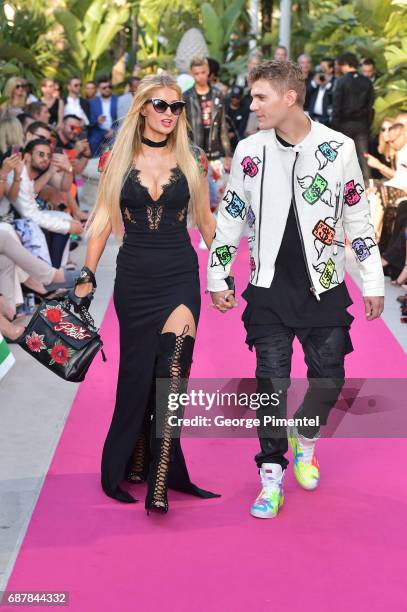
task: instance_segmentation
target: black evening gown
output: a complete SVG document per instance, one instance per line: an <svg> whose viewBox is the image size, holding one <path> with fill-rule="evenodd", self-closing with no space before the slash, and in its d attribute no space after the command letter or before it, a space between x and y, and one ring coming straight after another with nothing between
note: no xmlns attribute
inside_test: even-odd
<svg viewBox="0 0 407 612"><path fill-rule="evenodd" d="M121 195L120 205L125 231L122 245L118 251L114 295L114 303L120 326L120 362L115 409L102 454L102 487L107 494L115 498L115 493L126 475L138 437L147 420L145 416L154 393L157 347L162 329L171 312L182 303L191 310L197 328L201 305L198 260L187 230L187 212L190 195L186 178L177 166L173 169L158 201L152 199L147 188L140 181L139 171L133 167L124 183ZM172 441L168 481L168 487L202 497L216 496L197 487L190 482L179 438Z"/></svg>

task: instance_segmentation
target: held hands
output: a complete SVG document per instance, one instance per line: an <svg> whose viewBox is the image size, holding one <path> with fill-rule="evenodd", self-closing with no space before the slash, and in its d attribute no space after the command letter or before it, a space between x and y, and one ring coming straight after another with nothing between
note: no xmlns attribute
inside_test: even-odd
<svg viewBox="0 0 407 612"><path fill-rule="evenodd" d="M223 291L211 292L212 303L211 306L215 308L221 312L224 313L233 308L237 306L237 303L235 299L233 290L228 289Z"/></svg>
<svg viewBox="0 0 407 612"><path fill-rule="evenodd" d="M379 318L383 311L384 307L384 296L373 297L367 296L364 298L366 319L369 321Z"/></svg>

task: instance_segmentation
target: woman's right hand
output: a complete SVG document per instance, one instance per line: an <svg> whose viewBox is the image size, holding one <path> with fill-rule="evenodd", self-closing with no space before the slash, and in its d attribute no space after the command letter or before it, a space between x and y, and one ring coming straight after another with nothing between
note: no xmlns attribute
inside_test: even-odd
<svg viewBox="0 0 407 612"><path fill-rule="evenodd" d="M84 283L82 284L78 284L75 288L74 292L77 297L83 298L90 294L92 292L93 288L93 287L92 283Z"/></svg>

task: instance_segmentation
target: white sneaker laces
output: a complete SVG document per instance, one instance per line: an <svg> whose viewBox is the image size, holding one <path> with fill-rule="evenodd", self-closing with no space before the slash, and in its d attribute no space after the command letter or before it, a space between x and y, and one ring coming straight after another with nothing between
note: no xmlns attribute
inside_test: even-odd
<svg viewBox="0 0 407 612"><path fill-rule="evenodd" d="M313 458L316 439L308 439L304 437L297 433L297 441L300 452L301 450L302 456L300 459L303 463L311 464Z"/></svg>

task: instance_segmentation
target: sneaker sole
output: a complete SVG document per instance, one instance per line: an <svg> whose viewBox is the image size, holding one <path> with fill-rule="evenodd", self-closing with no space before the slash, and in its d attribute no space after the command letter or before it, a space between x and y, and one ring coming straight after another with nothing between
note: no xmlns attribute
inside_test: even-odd
<svg viewBox="0 0 407 612"><path fill-rule="evenodd" d="M251 509L250 512L251 516L256 517L254 518L266 519L275 518L278 514L278 513L282 506L284 501L283 497L279 505L277 512L272 514L268 514L263 512Z"/></svg>

